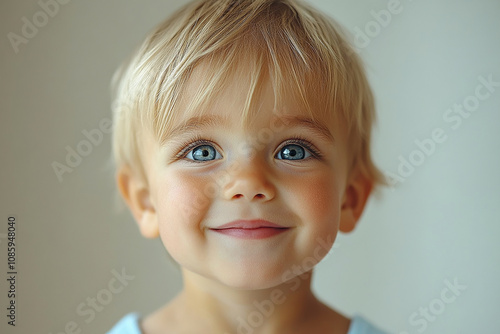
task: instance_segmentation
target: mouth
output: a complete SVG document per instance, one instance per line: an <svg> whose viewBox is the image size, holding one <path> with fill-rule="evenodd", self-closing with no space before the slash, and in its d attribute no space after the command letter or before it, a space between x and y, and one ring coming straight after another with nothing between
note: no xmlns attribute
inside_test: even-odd
<svg viewBox="0 0 500 334"><path fill-rule="evenodd" d="M246 239L261 239L273 237L288 231L291 227L288 227L276 224L263 220L238 220L215 228L211 228L210 230L223 235L239 238Z"/></svg>

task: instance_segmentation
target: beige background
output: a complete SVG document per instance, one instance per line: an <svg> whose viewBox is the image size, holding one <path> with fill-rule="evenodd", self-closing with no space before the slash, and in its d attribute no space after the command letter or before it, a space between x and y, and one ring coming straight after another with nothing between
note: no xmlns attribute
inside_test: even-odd
<svg viewBox="0 0 500 334"><path fill-rule="evenodd" d="M142 239L130 214L113 213L114 180L108 168L111 135L103 133L103 139L60 183L51 165L55 161L64 163L67 145L74 149L85 137L81 132L98 128L101 121L110 118L109 81L114 70L151 28L185 1L152 1L112 0L107 1L73 1L61 6L56 14L16 53L7 37L12 32L21 35L24 16L30 21L42 10L37 1L1 1L0 6L0 111L1 186L0 199L0 332L5 333L64 333L65 327L74 320L83 333L103 333L128 312L150 313L169 300L181 287L181 277L170 264L159 240ZM394 333L418 333L421 328L408 320L421 307L437 306L446 280L456 280L467 288L432 321L427 322L425 333L497 333L499 328L500 294L500 247L497 239L500 235L500 160L499 155L500 87L454 130L443 118L445 111L474 93L480 75L500 82L500 2L494 0L468 1L420 1L401 0L401 11L359 51L369 67L370 80L375 90L380 117L374 140L376 161L385 172L397 172L400 154L407 159L417 147L413 141L430 137L434 128L442 128L447 138L395 191L385 190L380 201L372 199L355 234L340 236L332 252L318 267L313 287L324 300L349 316L359 313ZM386 9L389 1L310 1L339 20L352 32L369 27L374 18L371 12ZM17 217L18 303L16 329L6 325L6 220L12 213ZM77 314L77 306L99 295L104 297L114 273L123 269L135 278L87 323L88 316Z"/></svg>

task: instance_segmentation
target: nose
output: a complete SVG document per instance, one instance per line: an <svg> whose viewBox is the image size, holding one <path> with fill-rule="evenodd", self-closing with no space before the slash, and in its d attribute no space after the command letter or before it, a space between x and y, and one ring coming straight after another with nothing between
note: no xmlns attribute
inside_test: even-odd
<svg viewBox="0 0 500 334"><path fill-rule="evenodd" d="M223 190L223 195L225 199L230 200L245 198L249 201L268 201L274 198L276 190L274 186L270 181L264 166L254 161L255 162L242 162L236 171L233 170L229 177L229 181L225 186Z"/></svg>

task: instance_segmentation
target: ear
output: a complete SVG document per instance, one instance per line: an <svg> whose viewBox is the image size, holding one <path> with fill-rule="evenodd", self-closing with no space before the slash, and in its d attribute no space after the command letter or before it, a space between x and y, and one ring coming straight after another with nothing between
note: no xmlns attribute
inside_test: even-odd
<svg viewBox="0 0 500 334"><path fill-rule="evenodd" d="M373 187L373 182L358 172L359 173L354 173L354 177L347 184L342 202L340 222L339 228L341 232L347 233L353 231L362 214Z"/></svg>
<svg viewBox="0 0 500 334"><path fill-rule="evenodd" d="M159 230L157 216L155 209L151 203L148 185L143 182L142 183L127 165L119 169L117 173L117 184L121 194L127 204L139 227L141 233L144 237L153 239L159 237Z"/></svg>

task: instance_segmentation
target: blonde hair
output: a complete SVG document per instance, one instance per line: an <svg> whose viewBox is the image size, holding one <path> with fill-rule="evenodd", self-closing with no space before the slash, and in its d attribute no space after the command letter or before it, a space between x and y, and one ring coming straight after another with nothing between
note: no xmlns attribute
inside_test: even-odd
<svg viewBox="0 0 500 334"><path fill-rule="evenodd" d="M175 109L193 69L202 62L208 64L209 70L201 87L185 112L193 110L200 113L209 102L230 83L231 75L240 70L242 62L248 65L251 85L241 119L244 123L250 118L249 111L259 91L259 84L267 76L271 81L276 99L274 104L278 110L284 96L294 96L313 119L318 115L336 117L345 121L350 155L350 170L356 168L375 185L387 184L383 175L373 163L370 153L370 136L375 117L374 100L360 60L349 44L341 28L335 21L300 0L206 0L189 2L153 30L127 63L121 66L114 76L112 85L115 91L113 110L114 123L113 152L116 168L127 164L142 180L147 181L140 157L140 131L151 131L159 143L172 127L179 114Z"/></svg>

